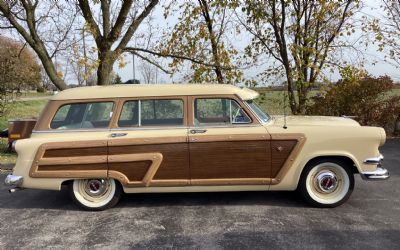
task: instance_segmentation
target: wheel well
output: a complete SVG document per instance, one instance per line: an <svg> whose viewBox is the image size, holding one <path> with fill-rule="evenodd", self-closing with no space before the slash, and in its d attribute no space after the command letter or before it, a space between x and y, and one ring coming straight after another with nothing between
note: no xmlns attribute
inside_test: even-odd
<svg viewBox="0 0 400 250"><path fill-rule="evenodd" d="M332 159L339 160L344 162L350 166L352 171L354 174L359 173L359 172L354 162L351 158L344 156L319 156L312 159L307 162L306 166L313 164L313 162L324 159Z"/></svg>

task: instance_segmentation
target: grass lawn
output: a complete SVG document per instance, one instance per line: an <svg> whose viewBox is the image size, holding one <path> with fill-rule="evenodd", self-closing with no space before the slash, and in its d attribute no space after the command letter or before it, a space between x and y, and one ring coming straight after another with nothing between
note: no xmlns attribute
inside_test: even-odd
<svg viewBox="0 0 400 250"><path fill-rule="evenodd" d="M37 118L39 115L41 111L47 102L47 100L32 100L28 101L14 101L9 107L9 111L7 115L5 116L0 117L0 130L2 130L8 127L8 120L12 119L21 118L33 118L33 117Z"/></svg>

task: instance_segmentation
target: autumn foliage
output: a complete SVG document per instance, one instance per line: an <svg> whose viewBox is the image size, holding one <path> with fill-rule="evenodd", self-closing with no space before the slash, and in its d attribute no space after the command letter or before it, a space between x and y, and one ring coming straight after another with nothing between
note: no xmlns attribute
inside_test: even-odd
<svg viewBox="0 0 400 250"><path fill-rule="evenodd" d="M40 68L32 51L22 44L9 38L3 37L0 36L0 115L3 115L6 111L7 105L14 92L19 92L24 89L35 87L39 84L41 79Z"/></svg>
<svg viewBox="0 0 400 250"><path fill-rule="evenodd" d="M400 97L392 95L391 91L394 85L390 77L386 76L374 77L367 75L360 78L356 77L347 77L327 87L327 89L316 96L311 98L311 101L307 107L307 114L317 115L340 116L355 116L355 119L362 125L377 126L384 127L387 133L390 134L393 132L395 122L400 113Z"/></svg>

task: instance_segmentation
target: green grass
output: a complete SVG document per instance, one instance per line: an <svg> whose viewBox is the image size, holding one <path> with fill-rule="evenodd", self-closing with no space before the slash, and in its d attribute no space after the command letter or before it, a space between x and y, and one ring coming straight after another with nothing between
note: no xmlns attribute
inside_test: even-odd
<svg viewBox="0 0 400 250"><path fill-rule="evenodd" d="M1 138L0 141L0 164L6 164L15 163L17 157L15 153L10 152L6 152L8 141L7 139Z"/></svg>
<svg viewBox="0 0 400 250"><path fill-rule="evenodd" d="M15 101L11 103L8 110L8 114L5 116L0 117L0 130L2 130L8 127L8 120L12 119L21 118L37 118L39 115L41 111L47 102L47 100L33 100L29 101Z"/></svg>

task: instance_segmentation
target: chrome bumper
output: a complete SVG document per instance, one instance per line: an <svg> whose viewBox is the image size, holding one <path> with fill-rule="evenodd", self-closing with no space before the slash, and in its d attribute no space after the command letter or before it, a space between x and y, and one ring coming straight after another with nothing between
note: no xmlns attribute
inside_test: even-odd
<svg viewBox="0 0 400 250"><path fill-rule="evenodd" d="M360 173L361 177L365 180L385 180L389 178L391 176L390 175L387 169L383 168L381 165L382 160L384 159L383 155L380 155L380 156L372 158L367 158L369 159L364 160L364 164L373 165L377 165L377 169L374 171L366 172L362 172Z"/></svg>
<svg viewBox="0 0 400 250"><path fill-rule="evenodd" d="M8 175L7 176L5 180L5 185L12 186L17 186L17 187L21 185L23 181L23 177L22 176L18 176L10 174Z"/></svg>
<svg viewBox="0 0 400 250"><path fill-rule="evenodd" d="M364 172L360 173L361 177L365 180L385 180L389 178L390 176L390 175L387 169L383 168L379 166L378 166L376 170L374 171L368 172Z"/></svg>

